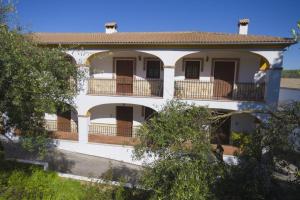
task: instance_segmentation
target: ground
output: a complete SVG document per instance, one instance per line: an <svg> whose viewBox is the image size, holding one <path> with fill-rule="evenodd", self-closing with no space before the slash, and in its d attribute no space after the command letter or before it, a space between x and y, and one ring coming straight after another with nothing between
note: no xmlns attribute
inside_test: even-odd
<svg viewBox="0 0 300 200"><path fill-rule="evenodd" d="M76 153L71 152L54 148L49 148L47 154L44 159L39 158L36 153L30 153L22 148L19 144L6 139L4 140L3 136L1 136L1 140L2 140L5 151L5 158L16 158L30 160L38 160L48 162L50 171L51 170L59 172L83 176L97 178L106 178L108 177L117 182L123 176L128 182L132 183L136 183L137 179L139 175L140 166L135 165L122 162L99 157L92 156Z"/></svg>

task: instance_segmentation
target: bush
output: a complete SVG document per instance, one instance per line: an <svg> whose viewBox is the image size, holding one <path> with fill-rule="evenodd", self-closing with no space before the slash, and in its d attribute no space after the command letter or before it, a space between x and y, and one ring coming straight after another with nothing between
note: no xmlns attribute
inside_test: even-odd
<svg viewBox="0 0 300 200"><path fill-rule="evenodd" d="M7 184L5 188L5 191L1 194L1 198L6 199L25 199L23 200L32 199L55 199L59 200L68 199L83 199L84 194L82 191L80 182L69 180L64 180L58 177L56 173L50 172L45 172L41 170L35 169L30 175L21 171L14 171L8 178Z"/></svg>
<svg viewBox="0 0 300 200"><path fill-rule="evenodd" d="M148 199L149 192L137 189L131 189L124 187L124 183L119 186L112 186L104 184L81 182L73 180L60 178L55 172L44 171L40 168L29 164L25 164L12 161L6 161L2 160L0 163L0 200L12 200L16 199L27 200L35 199L36 200L41 199L45 200L49 199L62 200L68 199L75 200L84 200L89 199L98 200L141 200Z"/></svg>

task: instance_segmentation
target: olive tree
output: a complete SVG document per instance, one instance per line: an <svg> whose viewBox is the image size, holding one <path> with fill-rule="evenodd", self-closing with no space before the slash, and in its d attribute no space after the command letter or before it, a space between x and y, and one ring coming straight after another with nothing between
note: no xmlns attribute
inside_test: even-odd
<svg viewBox="0 0 300 200"><path fill-rule="evenodd" d="M292 165L300 167L300 153L296 151L295 141L293 135L300 126L300 102L294 102L279 107L277 111L261 111L270 116L267 121L257 124L256 130L252 133L247 135L245 140L240 143L241 152L236 155L238 159L238 165L227 166L224 174L221 178L216 186L216 195L226 200L245 199L293 199L299 195L300 184L297 181L297 175L293 174L291 178L285 178L284 174L280 174L282 169L290 170L287 168Z"/></svg>
<svg viewBox="0 0 300 200"><path fill-rule="evenodd" d="M209 138L209 129L211 122L212 112L208 109L204 107L198 107L175 101L171 101L159 112L153 115L152 118L141 127L138 132L138 136L140 140L140 144L135 147L135 154L137 158L142 158L145 154L154 157L155 161L150 164L146 165L142 180L143 187L153 190L153 199L176 199L180 200L189 199L213 199L214 195L212 191L212 188L222 168L221 164L217 162L211 150Z"/></svg>
<svg viewBox="0 0 300 200"><path fill-rule="evenodd" d="M33 136L37 138L45 132L43 129L45 112L53 113L56 112L57 107L66 103L72 104L72 100L79 87L70 83L69 79L77 80L81 78L81 74L78 70L74 63L70 62L60 48L53 48L41 47L33 41L29 34L24 34L19 29L15 29L10 26L9 20L13 6L1 0L0 5L0 89L0 129L2 133L12 128L21 132L25 136Z"/></svg>

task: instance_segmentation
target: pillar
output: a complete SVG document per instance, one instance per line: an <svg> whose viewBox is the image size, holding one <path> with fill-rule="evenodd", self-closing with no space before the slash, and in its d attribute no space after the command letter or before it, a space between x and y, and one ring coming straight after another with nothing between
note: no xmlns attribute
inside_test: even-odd
<svg viewBox="0 0 300 200"><path fill-rule="evenodd" d="M88 136L89 128L90 116L80 115L78 117L78 133L79 143L88 143Z"/></svg>
<svg viewBox="0 0 300 200"><path fill-rule="evenodd" d="M275 68L271 68L267 71L266 76L265 98L265 101L268 106L272 109L276 109L277 108L279 96L280 88L281 73L282 69L281 67L277 67Z"/></svg>
<svg viewBox="0 0 300 200"><path fill-rule="evenodd" d="M163 98L167 100L169 100L173 99L174 95L175 79L174 80L175 72L175 66L164 66L164 78L163 83Z"/></svg>

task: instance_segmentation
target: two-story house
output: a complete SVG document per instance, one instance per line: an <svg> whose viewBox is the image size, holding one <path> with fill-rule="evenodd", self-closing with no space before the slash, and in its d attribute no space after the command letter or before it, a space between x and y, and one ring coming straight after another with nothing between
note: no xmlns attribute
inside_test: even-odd
<svg viewBox="0 0 300 200"><path fill-rule="evenodd" d="M60 45L69 49L65 52L74 63L85 73L88 78L82 81L83 89L75 100L76 105L68 111L59 112L55 115L46 114L47 128L56 132L57 140L57 146L62 149L134 163L140 163L131 159L133 146L137 141L136 136L136 130L153 112L158 111L170 100L175 99L200 106L204 106L223 112L252 109L275 108L278 102L283 56L284 49L294 43L293 39L267 36L248 35L248 19L239 20L237 34L201 32L118 32L116 23L105 23L105 33L34 33L33 38L39 45L53 47ZM225 145L225 154L230 153L230 149L226 150L226 145L230 145L230 135L232 131L243 132L249 132L254 129L256 120L260 116L242 114L232 117L220 125L217 131L215 140Z"/></svg>

